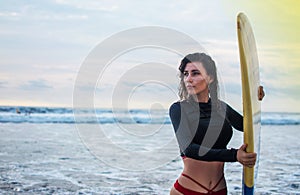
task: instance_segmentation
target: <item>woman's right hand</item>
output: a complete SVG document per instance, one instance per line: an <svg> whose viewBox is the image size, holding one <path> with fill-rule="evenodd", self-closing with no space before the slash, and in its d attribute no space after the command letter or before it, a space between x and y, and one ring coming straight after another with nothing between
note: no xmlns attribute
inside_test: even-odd
<svg viewBox="0 0 300 195"><path fill-rule="evenodd" d="M256 162L256 158L257 154L255 153L248 153L246 152L247 144L244 144L238 149L237 154L237 158L238 162L239 162L243 165L251 168L254 167L254 166Z"/></svg>

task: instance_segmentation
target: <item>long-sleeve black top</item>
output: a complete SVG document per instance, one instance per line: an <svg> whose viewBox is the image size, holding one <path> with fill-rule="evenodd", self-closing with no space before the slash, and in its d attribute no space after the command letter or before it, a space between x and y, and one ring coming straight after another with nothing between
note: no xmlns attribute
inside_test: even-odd
<svg viewBox="0 0 300 195"><path fill-rule="evenodd" d="M232 137L232 127L240 131L243 131L243 117L227 104L221 101L218 107L212 105L211 100L207 103L198 103L184 100L184 101L173 103L169 109L169 113L179 146L181 155L198 160L207 161L212 161L233 162L237 161L237 149L227 149L227 145Z"/></svg>

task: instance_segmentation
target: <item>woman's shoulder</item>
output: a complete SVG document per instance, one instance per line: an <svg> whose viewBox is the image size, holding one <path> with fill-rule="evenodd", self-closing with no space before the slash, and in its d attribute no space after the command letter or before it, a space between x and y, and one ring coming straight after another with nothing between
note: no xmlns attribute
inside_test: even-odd
<svg viewBox="0 0 300 195"><path fill-rule="evenodd" d="M187 105L190 105L192 103L190 101L186 100L179 100L171 104L170 108L178 108L183 107Z"/></svg>
<svg viewBox="0 0 300 195"><path fill-rule="evenodd" d="M179 100L181 101L174 102L170 107L169 111L172 112L182 112L188 115L195 113L199 113L200 111L198 103L187 100Z"/></svg>
<svg viewBox="0 0 300 195"><path fill-rule="evenodd" d="M169 109L170 111L176 109L174 110L180 109L180 105L182 101L178 100L178 101L172 103Z"/></svg>
<svg viewBox="0 0 300 195"><path fill-rule="evenodd" d="M169 109L169 114L172 121L174 120L178 120L180 118L181 114L181 112L180 101L175 101L177 102L172 103Z"/></svg>
<svg viewBox="0 0 300 195"><path fill-rule="evenodd" d="M236 111L233 107L229 106L231 105L229 104L224 101L220 100L220 104L223 109L225 109L227 113L236 112Z"/></svg>
<svg viewBox="0 0 300 195"><path fill-rule="evenodd" d="M187 110L185 109L190 106L188 105L190 104L189 101L185 100L179 100L177 101L173 103L172 103L169 109L171 111L179 111L177 112L181 111L181 109Z"/></svg>
<svg viewBox="0 0 300 195"><path fill-rule="evenodd" d="M230 105L226 102L222 100L219 100L221 107L224 108L228 109L228 108L232 109Z"/></svg>

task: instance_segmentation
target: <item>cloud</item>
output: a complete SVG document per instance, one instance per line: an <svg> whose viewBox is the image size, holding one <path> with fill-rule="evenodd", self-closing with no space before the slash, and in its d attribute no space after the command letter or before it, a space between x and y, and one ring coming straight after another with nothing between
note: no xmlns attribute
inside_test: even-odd
<svg viewBox="0 0 300 195"><path fill-rule="evenodd" d="M55 21L74 20L79 21L88 19L88 15L84 13L80 12L75 12L77 11L72 9L74 8L68 8L68 7L45 1L41 1L37 3L31 3L19 2L19 4L18 5L13 7L9 5L2 5L2 11L0 8L0 18L5 18L5 19L17 21L17 20L22 21L26 24L32 23L44 21Z"/></svg>
<svg viewBox="0 0 300 195"><path fill-rule="evenodd" d="M10 12L6 11L4 12L0 12L0 17L19 17L20 15L20 13L16 12Z"/></svg>
<svg viewBox="0 0 300 195"><path fill-rule="evenodd" d="M31 80L24 84L19 86L20 89L27 90L44 90L54 88L50 85L49 85L47 81L43 79L40 79L36 80Z"/></svg>
<svg viewBox="0 0 300 195"><path fill-rule="evenodd" d="M118 7L114 1L103 0L101 1L89 1L71 0L73 1L67 0L56 0L55 2L60 5L66 5L77 8L77 9L90 10L94 10L101 11L110 12L114 11L118 9Z"/></svg>
<svg viewBox="0 0 300 195"><path fill-rule="evenodd" d="M8 84L8 82L2 81L0 81L0 88L6 88Z"/></svg>

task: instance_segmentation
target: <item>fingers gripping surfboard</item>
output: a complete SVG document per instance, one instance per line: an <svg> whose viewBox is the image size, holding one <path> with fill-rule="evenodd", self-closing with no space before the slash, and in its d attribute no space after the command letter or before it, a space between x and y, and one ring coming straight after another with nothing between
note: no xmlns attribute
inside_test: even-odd
<svg viewBox="0 0 300 195"><path fill-rule="evenodd" d="M259 98L260 81L259 76L259 66L256 45L253 32L250 24L248 19L245 14L239 13L237 17L237 26L238 40L240 59L241 70L242 86L244 126L244 143L248 144L247 152L255 152L258 154L257 159L259 158L260 133L261 115L261 108ZM254 194L254 182L255 174L257 174L258 168L258 159L254 168L244 167L243 170L243 195L250 195Z"/></svg>

